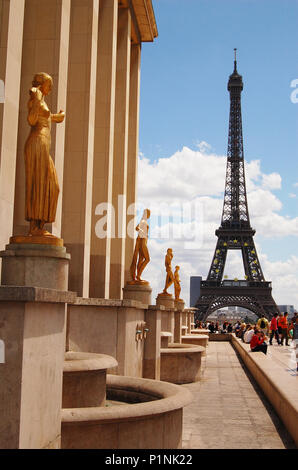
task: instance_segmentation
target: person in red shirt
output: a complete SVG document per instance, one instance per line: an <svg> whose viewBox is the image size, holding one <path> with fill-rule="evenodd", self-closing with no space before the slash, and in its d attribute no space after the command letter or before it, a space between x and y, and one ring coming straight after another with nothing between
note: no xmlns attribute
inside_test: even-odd
<svg viewBox="0 0 298 470"><path fill-rule="evenodd" d="M269 341L269 344L272 345L272 342L274 335L277 341L278 345L280 345L279 335L278 331L277 318L278 314L276 312L271 320L270 327L271 333Z"/></svg>
<svg viewBox="0 0 298 470"><path fill-rule="evenodd" d="M250 343L251 351L253 352L257 352L259 351L264 353L265 355L267 352L267 347L268 347L265 341L267 339L265 335L262 331L256 330L255 329L255 333L252 338Z"/></svg>
<svg viewBox="0 0 298 470"><path fill-rule="evenodd" d="M281 345L283 345L283 340L285 339L286 342L285 345L288 346L288 323L287 319L288 313L286 312L284 312L284 314L282 318L280 319L281 331Z"/></svg>

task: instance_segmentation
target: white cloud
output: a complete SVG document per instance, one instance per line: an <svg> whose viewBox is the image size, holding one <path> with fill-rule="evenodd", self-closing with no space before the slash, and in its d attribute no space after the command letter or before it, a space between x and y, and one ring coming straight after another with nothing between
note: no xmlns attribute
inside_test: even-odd
<svg viewBox="0 0 298 470"><path fill-rule="evenodd" d="M198 143L197 146L200 152L206 153L206 152L211 150L212 149L211 145L204 141L202 141Z"/></svg>
<svg viewBox="0 0 298 470"><path fill-rule="evenodd" d="M273 173L268 175L264 174L262 176L262 186L271 190L278 189L282 188L281 187L281 177L280 175L276 173Z"/></svg>
<svg viewBox="0 0 298 470"><path fill-rule="evenodd" d="M189 279L191 275L202 275L205 279L209 270L217 239L214 232L220 225L224 193L226 165L226 157L210 153L210 145L202 141L198 151L185 147L168 158L163 158L153 163L144 156L140 156L139 167L138 201L147 206L153 208L150 226L150 236L149 245L151 260L144 273L144 278L149 280L153 289L153 303L156 295L164 288L165 277L164 258L167 248L172 247L174 252L173 267L179 263L183 298L189 303ZM251 223L261 237L269 238L283 237L290 234L298 237L298 219L281 215L282 203L271 191L281 188L281 176L276 173L266 174L262 172L260 160L255 160L245 164L248 203ZM289 259L271 263L262 251L262 246L257 246L258 251L265 277L273 282L276 303L292 303L298 307L298 258L293 257ZM226 265L226 272L231 276L241 278L243 273L242 257L232 258L230 263ZM171 204L173 217L164 219L161 224L164 237L160 238L160 228L153 215L158 213L166 215L167 207ZM186 217L179 217L184 203L197 209ZM195 237L191 245L185 236L190 234Z"/></svg>
<svg viewBox="0 0 298 470"><path fill-rule="evenodd" d="M219 156L212 154L206 154L199 151L194 151L184 146L181 151L177 151L175 154L168 158L159 159L157 162L151 163L149 159L141 157L139 163L139 180L138 184L140 197L153 201L161 201L170 203L174 199L178 199L181 201L189 200L197 196L220 195L224 190L224 183L226 163L224 157Z"/></svg>
<svg viewBox="0 0 298 470"><path fill-rule="evenodd" d="M292 198L296 198L297 196L297 195L293 193L289 193L289 197Z"/></svg>

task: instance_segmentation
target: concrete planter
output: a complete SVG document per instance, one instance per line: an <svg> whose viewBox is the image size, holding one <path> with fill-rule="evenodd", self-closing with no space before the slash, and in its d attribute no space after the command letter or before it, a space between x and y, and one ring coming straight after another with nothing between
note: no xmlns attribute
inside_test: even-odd
<svg viewBox="0 0 298 470"><path fill-rule="evenodd" d="M181 448L182 443L183 407L191 402L192 396L190 392L179 386L155 380L113 375L106 375L106 388L102 388L104 381L100 384L103 372L112 365L113 358L104 355L79 353L76 357L70 357L70 361L65 361L64 374L67 378L63 385L69 390L64 390L64 403L86 403L82 407L62 408L61 449L170 449ZM105 391L108 402L104 399Z"/></svg>
<svg viewBox="0 0 298 470"><path fill-rule="evenodd" d="M169 343L168 348L161 348L160 355L161 353L161 370L160 372L161 380L177 384L182 384L195 382L200 380L201 376L201 355L205 352L205 348L201 346L194 346L190 344Z"/></svg>
<svg viewBox="0 0 298 470"><path fill-rule="evenodd" d="M188 335L182 336L181 341L182 339L182 344L185 344L202 346L206 349L208 344L209 336L207 335L198 334L194 335ZM206 351L204 351L203 356L207 355L206 354Z"/></svg>
<svg viewBox="0 0 298 470"><path fill-rule="evenodd" d="M63 389L62 408L74 408L98 406L104 406L106 399L106 376L107 370L118 366L118 362L112 357L107 355L77 352L66 352L63 371Z"/></svg>

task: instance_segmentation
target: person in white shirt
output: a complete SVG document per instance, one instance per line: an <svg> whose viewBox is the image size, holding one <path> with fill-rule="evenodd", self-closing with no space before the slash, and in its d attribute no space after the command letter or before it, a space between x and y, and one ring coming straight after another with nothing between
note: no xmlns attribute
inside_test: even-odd
<svg viewBox="0 0 298 470"><path fill-rule="evenodd" d="M244 339L243 337L245 343L249 344L251 340L253 335L254 335L254 330L252 326L250 326L247 330L244 335Z"/></svg>

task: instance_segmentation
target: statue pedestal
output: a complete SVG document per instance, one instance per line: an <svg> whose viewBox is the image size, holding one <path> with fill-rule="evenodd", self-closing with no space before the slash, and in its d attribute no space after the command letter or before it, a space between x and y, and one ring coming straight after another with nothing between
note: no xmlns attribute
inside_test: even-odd
<svg viewBox="0 0 298 470"><path fill-rule="evenodd" d="M161 306L161 305L168 309L174 310L175 306L174 299L172 295L170 294L159 293L156 299L156 304L157 306Z"/></svg>
<svg viewBox="0 0 298 470"><path fill-rule="evenodd" d="M1 284L9 286L29 286L40 287L64 291L68 291L68 268L70 257L66 252L66 248L62 246L57 246L48 244L20 243L12 243L7 245L5 251L0 252L0 256L2 259L2 271Z"/></svg>
<svg viewBox="0 0 298 470"><path fill-rule="evenodd" d="M127 283L123 289L123 299L136 300L146 305L151 305L151 298L152 288L151 288L149 283L147 284L131 284Z"/></svg>
<svg viewBox="0 0 298 470"><path fill-rule="evenodd" d="M1 418L0 449L23 449L60 448L61 428L62 381L65 350L66 328L66 304L75 302L76 294L68 291L68 266L70 257L63 246L56 246L51 244L10 243L0 254L2 261L2 277L0 289L0 333L5 349L5 363L1 365L0 396L0 414Z"/></svg>
<svg viewBox="0 0 298 470"><path fill-rule="evenodd" d="M175 299L174 303L177 310L182 312L183 311L185 307L185 303L184 300L181 299L177 300Z"/></svg>

